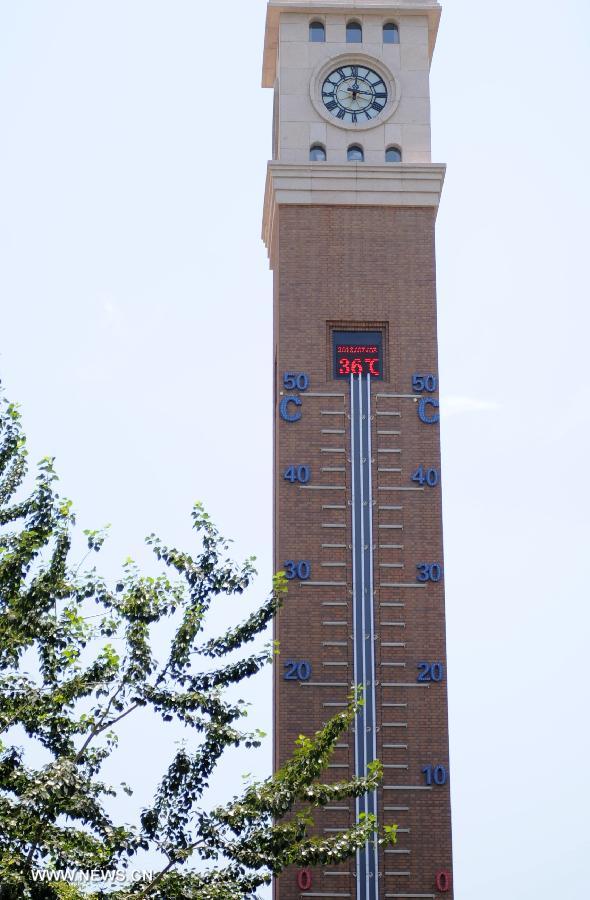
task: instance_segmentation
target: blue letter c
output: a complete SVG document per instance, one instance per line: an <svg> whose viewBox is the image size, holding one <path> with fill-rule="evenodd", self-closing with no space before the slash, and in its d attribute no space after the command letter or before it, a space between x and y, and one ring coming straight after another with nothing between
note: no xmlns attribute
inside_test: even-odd
<svg viewBox="0 0 590 900"><path fill-rule="evenodd" d="M282 419L288 422L296 422L300 420L302 416L301 411L290 413L288 408L290 403L294 404L297 407L301 407L302 402L299 396L290 396L282 399L280 403L280 414Z"/></svg>
<svg viewBox="0 0 590 900"><path fill-rule="evenodd" d="M418 415L421 421L426 424L435 424L439 422L440 416L438 412L436 412L431 415L428 414L427 409L429 406L435 409L439 409L439 401L431 398L422 398L419 403L418 408Z"/></svg>

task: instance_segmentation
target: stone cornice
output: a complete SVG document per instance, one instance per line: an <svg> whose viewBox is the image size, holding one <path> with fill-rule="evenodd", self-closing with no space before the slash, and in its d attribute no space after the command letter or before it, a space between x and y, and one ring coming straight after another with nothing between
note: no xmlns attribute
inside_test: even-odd
<svg viewBox="0 0 590 900"><path fill-rule="evenodd" d="M429 20L429 46L431 59L434 51L442 8L436 0L306 0L269 0L267 12L262 80L262 87L274 87L276 76L280 16L281 12L298 12L321 15L337 12L350 12L390 15L397 13L405 15L427 15Z"/></svg>
<svg viewBox="0 0 590 900"><path fill-rule="evenodd" d="M392 164L381 166L372 166L364 163L337 165L326 163L313 163L301 165L271 161L268 165L264 205L262 237L272 260L273 253L274 231L277 208L282 205L389 206L438 207L444 181L446 166L438 164Z"/></svg>

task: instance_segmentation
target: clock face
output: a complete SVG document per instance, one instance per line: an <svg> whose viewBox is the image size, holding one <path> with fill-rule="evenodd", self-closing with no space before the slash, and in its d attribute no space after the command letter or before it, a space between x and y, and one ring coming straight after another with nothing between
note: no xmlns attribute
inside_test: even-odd
<svg viewBox="0 0 590 900"><path fill-rule="evenodd" d="M379 116L387 104L388 94L386 85L382 77L373 70L363 65L344 65L329 73L322 86L322 101L328 112L337 119L343 122L355 124L365 123Z"/></svg>

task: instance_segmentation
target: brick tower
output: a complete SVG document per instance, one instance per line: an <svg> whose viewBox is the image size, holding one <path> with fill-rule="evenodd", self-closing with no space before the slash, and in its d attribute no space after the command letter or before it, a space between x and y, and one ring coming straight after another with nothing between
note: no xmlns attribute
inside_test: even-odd
<svg viewBox="0 0 590 900"><path fill-rule="evenodd" d="M335 780L365 772L367 763L378 757L386 774L378 794L326 809L316 822L323 834L334 834L350 825L361 811L376 812L382 823L399 825L398 844L379 851L368 845L349 865L285 872L274 886L275 900L311 897L364 899L453 897L447 705L435 277L435 222L445 171L430 156L429 70L440 17L440 6L431 0L269 0L262 84L275 90L273 158L268 167L263 230L274 276L275 420L275 569L287 571L291 590L275 625L281 651L274 670L275 766L290 756L299 733L311 734L344 705L352 684L364 685L365 704L354 727L337 748L327 777Z"/></svg>

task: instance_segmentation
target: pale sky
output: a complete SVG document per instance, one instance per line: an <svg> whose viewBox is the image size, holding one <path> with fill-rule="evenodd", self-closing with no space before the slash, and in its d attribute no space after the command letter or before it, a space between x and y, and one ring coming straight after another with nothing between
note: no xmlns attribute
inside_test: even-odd
<svg viewBox="0 0 590 900"><path fill-rule="evenodd" d="M166 540L190 548L190 508L200 498L243 556L254 552L260 561L259 598L266 594L271 575L272 282L260 232L266 161L270 155L272 93L260 88L265 0L208 5L180 0L0 0L0 376L10 397L21 402L33 457L56 455L62 492L74 500L81 528L113 523L102 567L110 575L128 554L144 561L143 537L154 529ZM433 160L449 164L438 224L440 370L443 399L443 460L455 889L456 900L580 900L588 895L589 728L588 723L588 531L590 426L587 282L589 183L582 166L587 162L590 6L582 0L480 3L446 0L432 72ZM147 801L154 779L169 757L170 747L142 722L128 726L117 766L136 772L137 805ZM248 686L254 706L251 723L271 729L269 675ZM270 748L225 767L237 791L242 772L267 773ZM213 800L225 796L218 778Z"/></svg>

